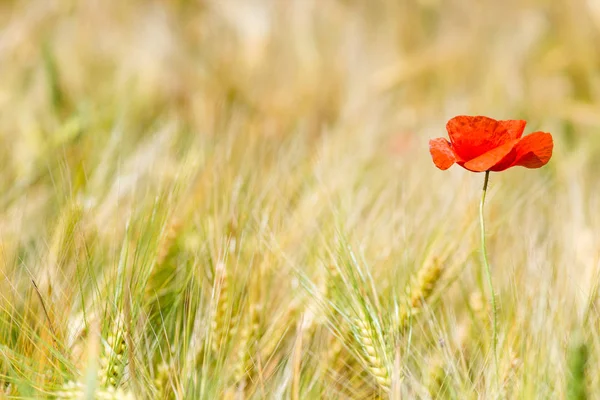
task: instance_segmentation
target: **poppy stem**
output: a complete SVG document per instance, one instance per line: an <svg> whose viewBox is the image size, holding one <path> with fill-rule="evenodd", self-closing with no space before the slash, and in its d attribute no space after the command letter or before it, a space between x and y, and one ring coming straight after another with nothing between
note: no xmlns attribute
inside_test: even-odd
<svg viewBox="0 0 600 400"><path fill-rule="evenodd" d="M497 335L497 311L495 295L493 285L491 270L488 260L487 254L485 230L484 213L484 207L489 179L490 171L486 171L485 175L483 188L479 211L481 234L481 247L482 257L488 282L491 300L493 319L493 328L492 345L495 367L496 379L498 379Z"/></svg>

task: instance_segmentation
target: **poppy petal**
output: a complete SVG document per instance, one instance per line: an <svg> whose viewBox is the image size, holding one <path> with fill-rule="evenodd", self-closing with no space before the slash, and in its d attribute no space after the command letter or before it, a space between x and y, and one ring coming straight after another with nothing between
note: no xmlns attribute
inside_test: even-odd
<svg viewBox="0 0 600 400"><path fill-rule="evenodd" d="M446 127L454 150L458 156L465 160L472 160L508 142L517 138L522 133L521 126L524 130L524 124L519 121L499 121L483 116L457 116L448 121Z"/></svg>
<svg viewBox="0 0 600 400"><path fill-rule="evenodd" d="M476 158L464 163L463 167L474 172L480 172L492 170L495 165L503 161L512 152L514 148L519 142L518 140L513 140L495 148Z"/></svg>
<svg viewBox="0 0 600 400"><path fill-rule="evenodd" d="M537 131L524 137L519 141L515 147L516 155L515 159L511 166L522 166L528 168L539 168L548 163L552 155L553 149L553 140L550 133L541 132Z"/></svg>
<svg viewBox="0 0 600 400"><path fill-rule="evenodd" d="M429 146L431 155L433 159L434 164L441 170L445 170L451 167L457 160L457 158L449 143L446 139L442 138L437 138L429 141Z"/></svg>
<svg viewBox="0 0 600 400"><path fill-rule="evenodd" d="M526 124L526 120L502 120L497 122L506 130L511 140L519 139L522 137Z"/></svg>
<svg viewBox="0 0 600 400"><path fill-rule="evenodd" d="M513 148L503 159L498 162L492 167L491 166L490 171L499 172L503 171L513 166L513 164L516 158L516 151L514 147Z"/></svg>

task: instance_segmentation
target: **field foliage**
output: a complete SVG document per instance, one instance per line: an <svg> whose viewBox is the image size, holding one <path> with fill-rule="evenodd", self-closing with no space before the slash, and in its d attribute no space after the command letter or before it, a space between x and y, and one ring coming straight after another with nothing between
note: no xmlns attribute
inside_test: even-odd
<svg viewBox="0 0 600 400"><path fill-rule="evenodd" d="M0 1L0 398L109 399L515 399L584 398L600 391L600 341L597 297L600 269L600 9L599 1L338 0L70 1ZM435 168L428 152L428 139L445 135L445 122L458 113L529 121L525 133L541 130L553 133L556 151L548 166L538 170L515 168L491 175L486 211L488 247L498 305L498 368L493 367L491 313L479 248L478 203L484 176L455 167L445 173Z"/></svg>

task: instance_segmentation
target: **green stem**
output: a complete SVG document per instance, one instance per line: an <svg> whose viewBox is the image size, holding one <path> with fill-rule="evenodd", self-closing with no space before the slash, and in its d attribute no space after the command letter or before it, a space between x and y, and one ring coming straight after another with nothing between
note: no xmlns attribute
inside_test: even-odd
<svg viewBox="0 0 600 400"><path fill-rule="evenodd" d="M497 311L496 302L490 266L488 261L486 245L484 214L484 207L488 184L490 171L486 171L485 176L481 200L480 203L479 213L481 233L481 250L487 278L490 293L493 317L493 328L492 345L495 367L496 379L498 379L498 368L497 345Z"/></svg>

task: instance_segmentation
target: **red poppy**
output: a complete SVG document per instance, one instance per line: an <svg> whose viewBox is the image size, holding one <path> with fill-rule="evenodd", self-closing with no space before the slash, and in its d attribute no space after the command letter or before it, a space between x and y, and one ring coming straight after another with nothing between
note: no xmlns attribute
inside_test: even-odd
<svg viewBox="0 0 600 400"><path fill-rule="evenodd" d="M553 140L550 133L540 132L535 132L524 137L522 135L526 124L525 120L496 120L482 116L458 116L449 120L446 126L450 141L443 138L432 139L429 143L430 150L434 163L439 169L446 170L455 163L472 172L495 171L503 171L514 166L523 166L527 168L539 168L545 165L552 156L553 146Z"/></svg>

